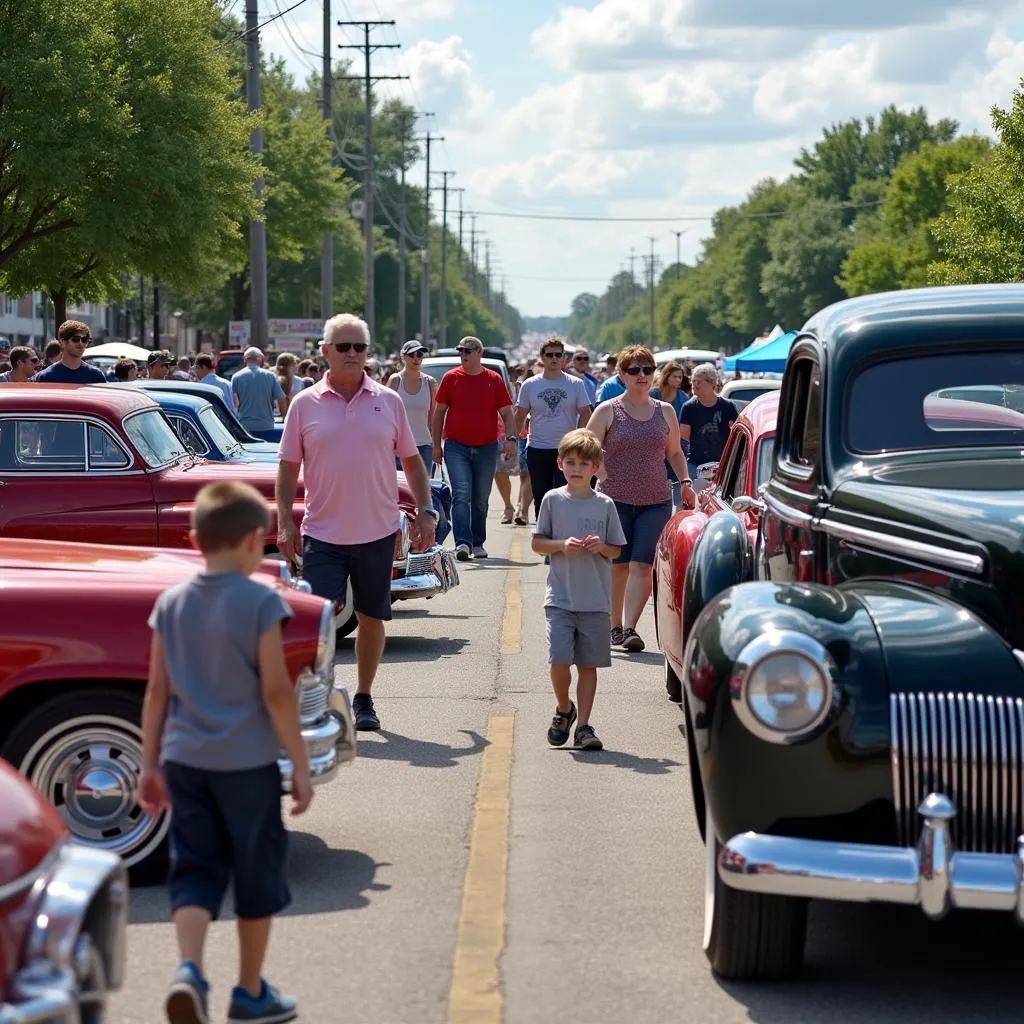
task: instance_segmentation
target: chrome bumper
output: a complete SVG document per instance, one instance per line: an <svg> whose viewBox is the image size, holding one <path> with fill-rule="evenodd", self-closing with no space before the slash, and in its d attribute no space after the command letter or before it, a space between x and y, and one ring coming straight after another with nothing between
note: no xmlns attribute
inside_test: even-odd
<svg viewBox="0 0 1024 1024"><path fill-rule="evenodd" d="M405 559L395 561L391 590L392 601L416 598L427 598L442 594L459 585L460 581L453 554L449 549L437 545L427 551L409 554Z"/></svg>
<svg viewBox="0 0 1024 1024"><path fill-rule="evenodd" d="M323 677L317 677L317 682L305 690L306 695L320 687L324 689L318 700L311 700L306 696L300 697L300 707L310 707L310 711L300 715L301 734L308 751L311 781L317 786L333 779L341 765L351 762L356 756L356 736L350 698L346 686ZM278 758L284 792L290 792L293 767L290 759L286 755Z"/></svg>
<svg viewBox="0 0 1024 1024"><path fill-rule="evenodd" d="M931 794L919 806L924 825L917 847L894 847L838 843L781 837L750 832L732 837L719 853L718 872L723 884L740 891L840 901L879 902L918 905L932 920L941 918L952 908L1007 911L1015 914L1018 923L1024 924L1024 835L1018 839L1017 852L1008 854L954 852L949 824L957 812L952 800L941 794Z"/></svg>

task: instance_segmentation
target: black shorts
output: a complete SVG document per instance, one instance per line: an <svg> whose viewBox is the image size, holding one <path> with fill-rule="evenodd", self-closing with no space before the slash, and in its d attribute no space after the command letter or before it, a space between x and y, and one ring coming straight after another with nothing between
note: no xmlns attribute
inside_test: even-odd
<svg viewBox="0 0 1024 1024"><path fill-rule="evenodd" d="M302 574L316 595L341 604L345 602L347 587L351 579L355 611L367 617L386 621L391 619L391 585L396 537L392 534L379 540L356 545L335 545L304 535Z"/></svg>
<svg viewBox="0 0 1024 1024"><path fill-rule="evenodd" d="M163 769L173 812L170 829L171 868L168 886L172 910L188 905L207 909L216 920L229 883L233 875L236 917L247 919L269 918L287 907L291 900L286 878L288 836L281 817L282 781L277 763L241 771L210 771L167 761Z"/></svg>

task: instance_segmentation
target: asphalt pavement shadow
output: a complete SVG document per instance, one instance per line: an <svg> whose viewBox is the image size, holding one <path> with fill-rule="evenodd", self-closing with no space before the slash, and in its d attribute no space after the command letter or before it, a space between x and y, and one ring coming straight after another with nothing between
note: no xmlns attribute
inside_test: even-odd
<svg viewBox="0 0 1024 1024"><path fill-rule="evenodd" d="M294 830L289 832L289 850L287 874L293 902L279 916L290 916L362 909L370 904L370 893L390 890L390 885L376 881L377 869L391 867L387 862L377 862L367 854L354 850L329 848L318 835ZM169 923L171 914L167 887L161 885L131 889L129 904L129 924ZM220 920L233 920L233 892L230 886L223 903Z"/></svg>
<svg viewBox="0 0 1024 1024"><path fill-rule="evenodd" d="M883 905L813 902L810 909L807 964L792 981L770 984L717 981L730 996L746 1006L750 1021L760 1024L784 1024L813 1019L826 1020L831 1024L859 1024L873 1020L925 1020L946 1024L1019 1022L1024 994L1024 933L1007 913L955 911L939 923L931 923L918 908Z"/></svg>
<svg viewBox="0 0 1024 1024"><path fill-rule="evenodd" d="M382 739L360 739L358 746L358 758L364 758L406 762L413 767L436 768L456 767L459 759L478 755L489 745L489 741L475 731L463 729L458 731L470 738L469 745L459 747L405 736L384 730L377 731L374 736Z"/></svg>
<svg viewBox="0 0 1024 1024"><path fill-rule="evenodd" d="M663 663L664 655L657 651L629 652L624 652L613 649L612 654L614 660L618 662L636 662L646 665L659 665Z"/></svg>
<svg viewBox="0 0 1024 1024"><path fill-rule="evenodd" d="M433 638L418 636L411 637L391 635L387 637L383 659L387 663L405 663L434 662L441 658L452 657L458 654L470 641L465 638ZM339 642L335 664L341 666L355 666L354 638L347 643Z"/></svg>
<svg viewBox="0 0 1024 1024"><path fill-rule="evenodd" d="M669 774L675 767L682 767L682 763L666 758L646 758L624 752L605 749L600 751L575 749L571 747L550 748L556 750L560 749L571 753L574 760L582 764L608 765L633 771L640 774L655 775Z"/></svg>
<svg viewBox="0 0 1024 1024"><path fill-rule="evenodd" d="M541 560L539 555L534 560L524 561L525 560L516 561L494 556L490 556L485 559L474 559L468 564L476 568L524 568L533 566L539 564ZM463 568L464 564L460 564L460 570Z"/></svg>

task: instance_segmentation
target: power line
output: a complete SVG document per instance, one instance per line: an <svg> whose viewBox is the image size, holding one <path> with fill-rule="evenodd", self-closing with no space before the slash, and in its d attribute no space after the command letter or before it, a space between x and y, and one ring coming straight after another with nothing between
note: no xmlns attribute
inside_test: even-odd
<svg viewBox="0 0 1024 1024"><path fill-rule="evenodd" d="M282 11L274 15L262 23L249 27L236 34L231 41L236 41L258 32L265 27L308 1L306 0L297 0L291 6Z"/></svg>
<svg viewBox="0 0 1024 1024"><path fill-rule="evenodd" d="M279 0L271 0L275 9L281 17L281 26L289 42L289 47L300 63L308 70L315 73L318 69L302 56L304 54L322 58L322 54L307 50L300 45L293 35L288 21L281 11Z"/></svg>

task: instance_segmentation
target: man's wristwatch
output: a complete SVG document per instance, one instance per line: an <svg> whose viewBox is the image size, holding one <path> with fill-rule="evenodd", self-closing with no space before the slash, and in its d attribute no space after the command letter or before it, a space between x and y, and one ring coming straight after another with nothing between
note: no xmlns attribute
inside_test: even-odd
<svg viewBox="0 0 1024 1024"><path fill-rule="evenodd" d="M417 517L422 514L426 514L430 516L436 525L439 523L440 516L437 510L432 507L421 507L416 509L416 515Z"/></svg>

